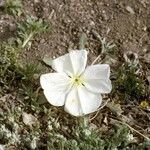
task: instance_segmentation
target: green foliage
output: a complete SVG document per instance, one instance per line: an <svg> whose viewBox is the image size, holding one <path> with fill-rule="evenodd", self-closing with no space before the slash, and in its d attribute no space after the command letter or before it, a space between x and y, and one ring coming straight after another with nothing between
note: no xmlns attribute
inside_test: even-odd
<svg viewBox="0 0 150 150"><path fill-rule="evenodd" d="M101 135L98 131L90 130L89 125L87 118L81 118L73 124L67 125L62 120L67 116L62 117L58 120L58 115L45 107L40 109L36 107L35 110L31 110L31 106L24 105L20 105L1 114L3 117L0 118L0 137L2 142L1 144L6 147L10 146L12 143L16 149L34 149L41 150L39 149L58 150L88 150L86 149L93 150L121 150L119 149L126 150L139 150L148 149L150 145L148 141L144 141L143 143L137 143L132 141L134 138L127 126L123 125L116 125L105 135ZM28 111L32 112L33 116L37 118L38 117L37 123L30 127L24 124L22 120L22 113ZM66 118L67 120L71 121L75 118Z"/></svg>
<svg viewBox="0 0 150 150"><path fill-rule="evenodd" d="M18 24L18 35L17 39L14 38L10 39L6 42L2 42L0 45L0 94L4 93L12 85L20 80L28 81L32 82L34 79L32 78L38 78L39 68L37 65L30 63L25 64L20 61L19 59L19 55L22 49L26 46L29 41L33 39L34 36L38 34L43 32L48 31L48 26L40 19L39 21L37 18L31 17L27 17L27 21L26 19L23 23Z"/></svg>
<svg viewBox="0 0 150 150"><path fill-rule="evenodd" d="M103 54L107 54L115 52L113 51L115 46L117 45L113 44L113 42L107 42L105 38L103 38L102 40L101 38L102 49L101 53Z"/></svg>
<svg viewBox="0 0 150 150"><path fill-rule="evenodd" d="M111 150L119 148L122 149L120 148L124 148L128 145L129 139L128 141L129 129L125 126L115 126L113 133L111 134L109 139L106 139L108 148L106 149Z"/></svg>
<svg viewBox="0 0 150 150"><path fill-rule="evenodd" d="M18 74L20 74L22 80L28 81L32 82L35 78L35 81L38 77L39 72L40 74L40 69L39 65L32 63L28 63L30 62L23 64L22 63L22 67L21 65L18 70Z"/></svg>
<svg viewBox="0 0 150 150"><path fill-rule="evenodd" d="M17 56L18 50L15 45L13 39L9 39L8 42L6 42L0 43L0 55L1 53L0 57L0 61L1 65L6 65L7 68L10 64L15 64L17 63L17 59L18 55Z"/></svg>
<svg viewBox="0 0 150 150"><path fill-rule="evenodd" d="M106 38L102 38L97 32L93 30L92 32L97 39L101 42L101 54L106 54L104 55L114 53L114 47L117 45L113 44L112 40L111 42L106 41Z"/></svg>
<svg viewBox="0 0 150 150"><path fill-rule="evenodd" d="M26 20L27 21L25 21L22 23L18 24L18 30L19 28L18 35L19 36L17 40L18 44L21 48L24 48L31 39L32 41L32 38L36 35L44 32L49 31L49 29L48 25L44 23L42 19L36 19L38 18L31 16L33 17L29 17L29 15Z"/></svg>
<svg viewBox="0 0 150 150"><path fill-rule="evenodd" d="M8 41L6 44L5 42L0 44L0 93L2 93L2 86L4 91L4 89L8 89L9 84L11 84L15 75L15 69L14 71L15 66L17 63L18 53L18 49L16 49L15 44L14 46L13 41ZM8 81L10 82L7 82Z"/></svg>
<svg viewBox="0 0 150 150"><path fill-rule="evenodd" d="M7 12L12 15L17 16L15 15L20 16L22 13L22 1L20 0L6 0L5 2L5 6L4 7L6 12Z"/></svg>
<svg viewBox="0 0 150 150"><path fill-rule="evenodd" d="M125 64L124 66L120 67L120 68L117 73L116 77L116 81L114 83L114 91L112 92L116 92L117 89L119 93L118 94L122 96L123 99L127 101L128 100L139 100L141 96L142 96L144 91L143 86L143 82L141 78L136 74L136 69Z"/></svg>
<svg viewBox="0 0 150 150"><path fill-rule="evenodd" d="M137 150L141 150L148 147L148 144L141 144L139 143L138 145L133 142L132 144L132 140L130 138L132 135L127 127L123 125L116 125L113 129L111 133L105 138L101 135L94 131L92 131L87 127L89 126L76 125L74 129L73 127L71 134L70 135L71 138L68 139L62 135L58 134L59 133L50 134L48 138L48 142L47 144L48 150L52 149L55 150L88 150L86 149L93 150L121 150L119 149L126 150L130 150L135 148Z"/></svg>
<svg viewBox="0 0 150 150"><path fill-rule="evenodd" d="M13 41L9 41L8 43L1 43L0 48L0 94L5 93L5 91L9 90L10 87L14 85L12 84L16 84L22 80L26 81L30 81L30 83L34 80L33 78L37 76L38 78L39 68L37 65L30 63L25 64L21 64L21 63L19 60L20 49L17 48Z"/></svg>
<svg viewBox="0 0 150 150"><path fill-rule="evenodd" d="M87 41L87 37L85 33L82 33L79 41L79 48L80 50L85 49L85 46Z"/></svg>
<svg viewBox="0 0 150 150"><path fill-rule="evenodd" d="M99 148L101 150L105 149L104 148L104 142L101 138L100 135L99 135L95 132L90 130L86 118L82 118L78 121L80 121L79 124L77 124L73 129L72 127L72 132L70 138L71 139L68 139L64 140L64 138L60 138L60 141L58 143L58 147L59 149L74 150L74 149L79 150L94 149L92 150Z"/></svg>

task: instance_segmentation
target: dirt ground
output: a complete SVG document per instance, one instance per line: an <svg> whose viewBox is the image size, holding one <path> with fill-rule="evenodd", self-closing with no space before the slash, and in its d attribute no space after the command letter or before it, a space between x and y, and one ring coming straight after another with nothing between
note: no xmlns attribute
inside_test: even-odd
<svg viewBox="0 0 150 150"><path fill-rule="evenodd" d="M33 15L43 19L51 25L51 32L47 34L42 35L33 43L32 48L22 53L25 59L36 60L42 59L44 55L48 55L52 57L56 57L63 54L67 52L68 49L77 49L78 47L79 38L83 32L88 36L88 42L86 46L90 53L90 59L91 61L95 59L99 53L100 46L100 42L94 37L91 31L94 30L109 41L113 41L121 53L125 51L134 51L138 53L147 52L150 48L150 1L148 0L88 0L57 0L59 1L51 0L23 0L24 10L26 15ZM1 39L4 39L10 37L15 29L14 24L15 20L5 14L4 16L1 11L0 18L1 21L0 26L1 30L0 35ZM10 29L5 31L5 28L9 28Z"/></svg>
<svg viewBox="0 0 150 150"><path fill-rule="evenodd" d="M24 2L26 13L30 15L35 15L42 18L46 21L50 23L52 31L46 35L42 35L38 40L28 52L25 52L27 58L33 59L33 56L38 59L42 57L46 54L52 57L60 55L66 53L68 48L74 49L78 48L79 38L82 32L86 33L88 38L88 43L86 46L90 53L90 59L94 60L97 55L98 55L100 46L100 42L93 37L92 30L94 30L104 37L109 41L113 41L117 46L120 52L129 51L134 51L138 53L141 53L149 50L150 46L150 1L148 0L91 0L60 0L56 1L54 0L35 0L30 1L26 0Z"/></svg>

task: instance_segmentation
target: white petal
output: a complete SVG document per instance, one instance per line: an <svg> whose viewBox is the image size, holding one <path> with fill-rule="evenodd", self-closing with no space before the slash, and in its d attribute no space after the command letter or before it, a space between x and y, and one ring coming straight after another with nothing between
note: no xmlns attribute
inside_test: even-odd
<svg viewBox="0 0 150 150"><path fill-rule="evenodd" d="M66 94L66 93L61 92L57 92L44 90L44 94L46 98L49 103L55 106L63 106L65 102Z"/></svg>
<svg viewBox="0 0 150 150"><path fill-rule="evenodd" d="M112 87L111 82L109 78L110 74L110 69L109 65L105 64L100 64L102 65L96 65L90 66L86 68L84 73L82 75L82 79L83 77L85 87L89 90L96 93L109 93L111 91Z"/></svg>
<svg viewBox="0 0 150 150"><path fill-rule="evenodd" d="M100 94L96 94L89 91L84 87L80 87L79 89L78 87L78 91L82 107L83 112L84 114L88 114L94 112L98 109L101 104L102 100L102 98Z"/></svg>
<svg viewBox="0 0 150 150"><path fill-rule="evenodd" d="M66 99L65 104L65 111L66 111L72 115L75 116L79 116L83 115L83 114L80 101L77 88L73 88L69 93Z"/></svg>
<svg viewBox="0 0 150 150"><path fill-rule="evenodd" d="M88 66L85 71L84 70L83 76L86 76L86 78L91 79L97 79L101 78L101 79L105 78L109 78L110 76L110 68L108 64L98 64L96 65Z"/></svg>
<svg viewBox="0 0 150 150"><path fill-rule="evenodd" d="M102 98L101 97L100 95L93 93L89 92L84 86L81 87L72 89L69 93L66 99L65 106L65 110L69 113L74 116L80 116L91 113L97 110L101 103Z"/></svg>
<svg viewBox="0 0 150 150"><path fill-rule="evenodd" d="M53 60L52 65L53 69L57 71L58 72L64 72L68 74L68 75L72 75L72 74L76 75L80 75L84 70L87 62L87 51L85 50L75 50L73 51L72 51L67 54Z"/></svg>
<svg viewBox="0 0 150 150"><path fill-rule="evenodd" d="M66 96L66 95L68 92L70 88L70 78L64 73L48 73L50 74L45 74L41 75L40 80L41 85L44 91L44 94L49 103L50 103L55 106L60 106L64 105L65 100Z"/></svg>

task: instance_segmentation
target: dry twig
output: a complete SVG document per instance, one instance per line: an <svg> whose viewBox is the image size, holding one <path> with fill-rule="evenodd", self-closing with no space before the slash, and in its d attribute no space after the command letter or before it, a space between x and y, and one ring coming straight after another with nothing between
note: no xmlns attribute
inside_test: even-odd
<svg viewBox="0 0 150 150"><path fill-rule="evenodd" d="M91 121L96 118L99 113L99 111L105 107L110 100L107 100L97 111L95 115L91 118L89 118L89 121Z"/></svg>
<svg viewBox="0 0 150 150"><path fill-rule="evenodd" d="M146 139L150 141L150 138L141 133L137 130L132 127L128 124L126 122L114 119L112 119L119 123L126 125L128 128L129 126L129 129L135 132L140 135Z"/></svg>

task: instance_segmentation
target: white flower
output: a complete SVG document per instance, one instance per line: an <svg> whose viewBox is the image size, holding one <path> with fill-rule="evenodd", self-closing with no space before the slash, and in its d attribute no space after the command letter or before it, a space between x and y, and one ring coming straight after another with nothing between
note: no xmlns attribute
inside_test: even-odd
<svg viewBox="0 0 150 150"><path fill-rule="evenodd" d="M101 64L89 66L86 69L87 57L87 51L85 50L74 50L67 54L58 58L57 58L52 61L52 68L58 73L50 73L41 75L40 80L41 85L44 91L44 94L48 101L50 103L55 106L63 106L64 104L65 111L66 111L72 115L76 116L80 116L91 113L97 110L100 105L102 100L101 93L108 93L112 90L111 82L109 78L110 74L110 69L109 65L105 64Z"/></svg>

